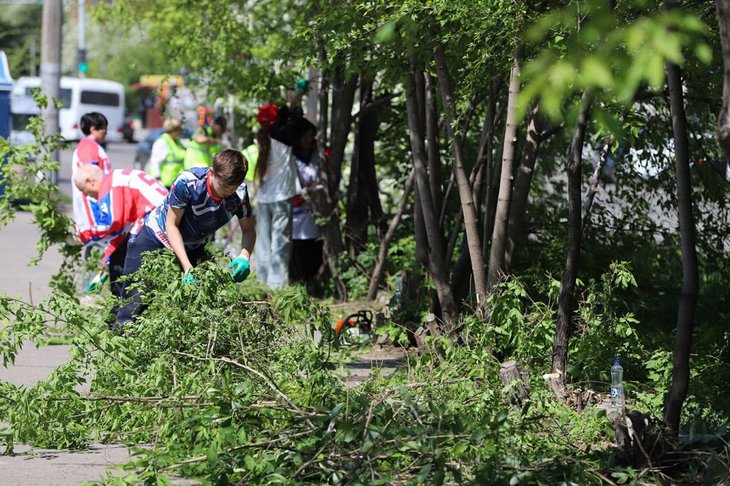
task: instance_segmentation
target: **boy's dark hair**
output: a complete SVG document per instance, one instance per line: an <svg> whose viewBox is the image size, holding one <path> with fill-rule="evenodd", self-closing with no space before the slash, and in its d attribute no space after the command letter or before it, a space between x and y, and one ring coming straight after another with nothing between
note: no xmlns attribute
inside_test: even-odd
<svg viewBox="0 0 730 486"><path fill-rule="evenodd" d="M85 113L81 118L80 123L81 130L84 135L89 135L92 127L97 129L108 128L108 123L107 118L103 114L96 112Z"/></svg>
<svg viewBox="0 0 730 486"><path fill-rule="evenodd" d="M227 149L217 153L214 158L212 164L212 169L214 173L220 180L224 184L228 186L238 186L243 183L248 169L248 165L246 159L240 151L232 149Z"/></svg>

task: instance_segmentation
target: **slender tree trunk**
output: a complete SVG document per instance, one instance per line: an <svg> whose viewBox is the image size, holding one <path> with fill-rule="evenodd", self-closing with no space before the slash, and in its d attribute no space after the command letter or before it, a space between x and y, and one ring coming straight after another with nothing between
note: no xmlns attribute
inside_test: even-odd
<svg viewBox="0 0 730 486"><path fill-rule="evenodd" d="M431 185L431 191L434 203L434 208L440 208L442 199L441 190L441 170L439 140L439 120L436 102L436 98L433 93L437 88L437 81L430 76L426 76L426 104L425 117L428 163L428 167Z"/></svg>
<svg viewBox="0 0 730 486"><path fill-rule="evenodd" d="M509 210L508 227L508 233L504 258L504 267L506 271L510 271L517 239L522 228L537 155L538 148L541 141L539 134L540 130L538 120L539 113L537 103L530 113L521 163L517 169L512 194L512 199Z"/></svg>
<svg viewBox="0 0 730 486"><path fill-rule="evenodd" d="M474 279L477 307L477 315L483 316L485 303L487 279L483 257L481 251L481 242L477 214L472 196L472 190L465 172L464 165L463 143L460 135L453 125L455 120L455 111L453 97L453 92L448 74L444 52L442 44L435 44L434 54L448 131L452 139L455 162L455 172L460 198L466 234Z"/></svg>
<svg viewBox="0 0 730 486"><path fill-rule="evenodd" d="M487 112L482 131L477 161L475 165L477 172L473 186L473 195L474 201L481 201L481 187L486 185L488 192L490 168L492 163L492 148L494 128L496 121L496 113L497 85L490 90L489 100L487 104ZM454 294L459 303L467 297L469 292L470 266L469 253L466 244L462 243L461 252L453 271L451 283ZM486 217L486 206L481 217L483 221ZM486 241L483 236L481 241Z"/></svg>
<svg viewBox="0 0 730 486"><path fill-rule="evenodd" d="M329 181L331 194L337 194L339 190L339 183L341 175L345 149L350 131L352 116L352 110L357 84L357 75L345 79L344 68L340 68L334 73L332 89L333 93L332 106L331 135L331 155L329 167L330 176Z"/></svg>
<svg viewBox="0 0 730 486"><path fill-rule="evenodd" d="M353 257L365 249L367 241L367 229L370 222L374 222L380 236L383 212L379 197L379 187L377 181L375 166L375 143L378 126L378 109L367 109L373 104L372 90L373 80L363 80L361 84L361 107L360 114L357 118L357 126L355 148L350 173L350 181L347 191L347 213L346 234Z"/></svg>
<svg viewBox="0 0 730 486"><path fill-rule="evenodd" d="M511 203L514 156L517 126L516 109L517 97L519 93L519 82L520 70L519 63L521 55L519 49L514 53L510 76L509 90L503 147L498 200L495 215L494 226L492 234L487 287L489 292L498 283L505 271L504 265L510 202Z"/></svg>
<svg viewBox="0 0 730 486"><path fill-rule="evenodd" d="M487 258L488 256L487 250L490 250L489 254L491 254L491 241L493 237L496 217L497 200L500 188L501 179L497 175L501 174L502 161L501 157L498 157L488 172L488 179L487 190L485 194L485 215L483 223L484 244L482 249L484 257ZM497 153L501 153L503 148L504 141L503 139Z"/></svg>
<svg viewBox="0 0 730 486"><path fill-rule="evenodd" d="M482 223L483 241L482 253L485 259L488 255L487 251L492 238L497 199L497 195L499 190L499 179L494 175L501 172L501 158L493 159L493 151L490 144L489 160L486 167L485 178L486 178L484 204L484 214ZM492 132L497 133L502 115L506 112L507 103L502 103L499 110L494 117L494 122ZM493 91L495 98L497 98L503 81L497 81L494 85ZM504 140L502 140L498 151L501 155L503 146Z"/></svg>
<svg viewBox="0 0 730 486"><path fill-rule="evenodd" d="M424 219L420 201L421 201L414 174L414 197L413 214L415 241L415 258L411 273L411 283L414 294L419 297L423 292L423 280L421 274L421 269L429 269L430 265L428 261L428 241L426 233ZM441 315L441 310L438 300L438 296L434 289L428 290L429 306L430 311L435 315Z"/></svg>
<svg viewBox="0 0 730 486"><path fill-rule="evenodd" d="M723 97L721 110L718 115L717 128L717 135L718 141L723 151L727 163L730 164L730 0L716 0L717 11L723 60Z"/></svg>
<svg viewBox="0 0 730 486"><path fill-rule="evenodd" d="M676 436L679 430L682 407L686 398L690 379L690 355L697 299L699 288L698 263L696 249L695 223L692 212L692 193L688 145L687 124L684 108L681 73L679 66L668 61L666 65L675 149L675 162L677 177L677 194L682 265L682 287L678 305L676 334L673 355L672 381L665 399L664 422L669 431ZM664 0L664 9L670 9L675 3L670 0Z"/></svg>
<svg viewBox="0 0 730 486"><path fill-rule="evenodd" d="M325 215L328 222L324 230L325 242L325 253L329 254L328 259L330 270L336 279L339 298L346 297L346 287L339 277L336 267L336 259L344 250L343 242L340 227L340 221L337 203L341 196L339 188L345 149L350 131L355 91L357 87L357 75L345 80L344 67L340 67L335 71L332 81L331 131L331 155L328 170L328 192L330 196L331 205Z"/></svg>
<svg viewBox="0 0 730 486"><path fill-rule="evenodd" d="M421 124L417 118L419 113L416 95L415 77L422 75L416 68L415 61L411 61L412 70L406 82L406 100L409 129L416 181L421 209L424 219L424 224L428 242L428 254L429 270L438 295L444 321L449 332L456 318L456 305L448 281L448 272L444 256L443 246L434 208L426 168L426 160L424 142L419 133Z"/></svg>
<svg viewBox="0 0 730 486"><path fill-rule="evenodd" d="M423 281L421 269L430 269L428 258L428 239L426 233L423 213L421 205L419 192L415 183L415 174L414 172L415 202L413 207L414 229L416 248L416 257L408 280L410 297L415 299L423 294ZM416 69L415 84L416 101L418 106L418 137L423 141L426 136L426 119L428 115L426 105L428 96L425 76L419 63ZM438 296L430 295L429 307L439 309L433 315L441 315L439 305L434 305L434 301L438 301ZM434 187L433 175L429 172L429 184Z"/></svg>
<svg viewBox="0 0 730 486"><path fill-rule="evenodd" d="M328 222L323 229L323 251L326 268L335 282L338 299L343 302L347 297L347 290L338 273L337 262L337 257L342 251L342 243L339 225L339 218L337 212L336 193L333 193L331 188L336 186L331 183L332 173L329 160L324 156L329 140L328 134L329 124L329 72L324 70L321 73L319 96L318 144L320 159L325 162L320 168L320 177L325 188L323 198L314 205L320 216L324 217ZM319 56L322 63L326 58L325 50L320 50Z"/></svg>
<svg viewBox="0 0 730 486"><path fill-rule="evenodd" d="M589 181L589 188L586 195L584 204L582 224L584 230L589 219L590 213L595 197L597 193L600 181L600 176L610 153L610 149L612 144L612 137L607 137L602 144L598 162Z"/></svg>
<svg viewBox="0 0 730 486"><path fill-rule="evenodd" d="M473 201L478 201L485 172L484 165L486 158L484 154L487 139L484 133L488 131L488 126L484 126L477 158L469 177L469 183L472 194ZM449 239L446 255L446 260L451 261L457 238L461 232L463 221L463 212L459 211L456 216L456 220ZM469 258L468 251L468 246L465 246L466 255L462 254L462 258Z"/></svg>
<svg viewBox="0 0 730 486"><path fill-rule="evenodd" d="M562 277L558 305L558 311L552 357L552 372L557 375L557 387L552 387L559 395L563 394L566 381L566 369L568 357L568 342L571 331L575 302L574 292L580 255L581 239L581 168L582 152L587 124L591 103L591 98L589 92L584 92L580 102L581 106L571 145L567 168L568 184L568 244L565 268Z"/></svg>
<svg viewBox="0 0 730 486"><path fill-rule="evenodd" d="M367 299L370 301L376 299L378 287L380 283L384 266L386 259L386 255L388 246L394 236L397 227L405 210L409 196L413 188L415 176L413 169L407 180L404 191L396 211L382 240L380 245L376 262L369 284Z"/></svg>
<svg viewBox="0 0 730 486"><path fill-rule="evenodd" d="M318 133L317 135L320 160L328 162L325 156L325 150L329 143L328 131L329 127L329 71L323 69L320 73L320 84L318 92L319 114L317 121L318 127ZM319 56L319 63L326 63L326 53L324 49L320 49ZM323 163L320 169L324 172L323 176L326 177L325 182L328 182L329 168ZM327 183L327 187L330 185Z"/></svg>

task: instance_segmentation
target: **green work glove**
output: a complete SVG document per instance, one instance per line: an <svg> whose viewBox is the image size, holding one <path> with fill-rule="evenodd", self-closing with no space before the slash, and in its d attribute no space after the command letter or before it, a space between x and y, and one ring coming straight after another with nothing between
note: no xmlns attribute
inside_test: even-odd
<svg viewBox="0 0 730 486"><path fill-rule="evenodd" d="M295 85L295 91L296 93L303 94L307 92L309 87L309 80L304 78L298 79Z"/></svg>
<svg viewBox="0 0 730 486"><path fill-rule="evenodd" d="M100 292L102 287L104 283L108 278L108 274L99 271L86 288L86 293L92 294Z"/></svg>
<svg viewBox="0 0 730 486"><path fill-rule="evenodd" d="M198 279L192 274L193 273L189 271L183 274L182 280L184 285L189 285L196 286L200 285Z"/></svg>
<svg viewBox="0 0 730 486"><path fill-rule="evenodd" d="M233 270L232 275L234 281L238 282L242 282L249 276L250 272L250 263L248 259L244 256L238 256L230 263L229 268Z"/></svg>

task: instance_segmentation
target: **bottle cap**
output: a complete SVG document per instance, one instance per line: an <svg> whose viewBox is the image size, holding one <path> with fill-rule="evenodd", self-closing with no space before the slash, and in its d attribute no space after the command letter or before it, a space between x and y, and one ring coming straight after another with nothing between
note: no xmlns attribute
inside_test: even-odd
<svg viewBox="0 0 730 486"><path fill-rule="evenodd" d="M620 364L620 362L619 358L615 358L612 363L613 365Z"/></svg>

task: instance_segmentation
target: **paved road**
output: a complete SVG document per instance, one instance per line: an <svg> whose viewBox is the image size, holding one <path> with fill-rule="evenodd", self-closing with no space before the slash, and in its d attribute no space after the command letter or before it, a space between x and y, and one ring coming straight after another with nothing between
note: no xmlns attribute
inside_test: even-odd
<svg viewBox="0 0 730 486"><path fill-rule="evenodd" d="M130 456L125 446L95 444L87 451L54 451L34 449L21 445L16 446L14 455L0 457L0 485L42 485L65 486L76 485L82 482L100 480L105 476L108 466L126 462ZM33 224L31 214L19 211L15 220L0 230L0 293L20 298L27 301L38 302L49 294L48 284L52 275L58 271L62 257L54 250L47 252L37 266L29 267L28 263L35 254L35 246L39 233ZM68 346L50 346L37 349L33 346L27 346L17 357L15 365L8 368L0 367L0 379L18 385L31 385L45 378L54 369L68 359ZM113 168L132 168L135 145L121 144L109 144L107 149ZM59 187L63 193L71 195L71 150L63 150L60 155Z"/></svg>

